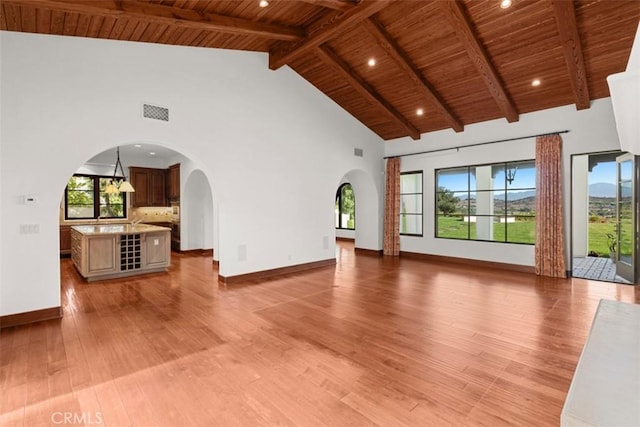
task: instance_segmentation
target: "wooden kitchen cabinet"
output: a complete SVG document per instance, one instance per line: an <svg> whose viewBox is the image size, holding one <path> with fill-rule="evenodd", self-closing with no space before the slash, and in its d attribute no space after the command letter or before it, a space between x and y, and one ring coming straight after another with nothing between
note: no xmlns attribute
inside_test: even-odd
<svg viewBox="0 0 640 427"><path fill-rule="evenodd" d="M166 195L166 170L162 169L150 169L149 176L149 206L168 206L168 201Z"/></svg>
<svg viewBox="0 0 640 427"><path fill-rule="evenodd" d="M116 250L118 236L113 234L108 234L94 235L86 237L72 229L72 261L80 273L86 278L88 278L118 273L119 261Z"/></svg>
<svg viewBox="0 0 640 427"><path fill-rule="evenodd" d="M63 225L59 227L60 245L60 255L62 256L71 255L71 226L67 225Z"/></svg>
<svg viewBox="0 0 640 427"><path fill-rule="evenodd" d="M135 190L135 192L129 194L131 198L131 207L139 207L148 206L149 200L149 194L148 190L149 184L149 174L147 168L131 167L129 168L130 174L130 181Z"/></svg>
<svg viewBox="0 0 640 427"><path fill-rule="evenodd" d="M170 202L172 201L174 202L179 201L180 197L180 164L176 164L170 166L168 170L167 181L167 195Z"/></svg>
<svg viewBox="0 0 640 427"><path fill-rule="evenodd" d="M131 183L136 192L130 193L132 207L163 206L167 206L166 187L166 169L160 169L137 167L129 167Z"/></svg>
<svg viewBox="0 0 640 427"><path fill-rule="evenodd" d="M144 266L145 268L166 267L170 262L170 233L164 232L146 234L144 241L145 249Z"/></svg>

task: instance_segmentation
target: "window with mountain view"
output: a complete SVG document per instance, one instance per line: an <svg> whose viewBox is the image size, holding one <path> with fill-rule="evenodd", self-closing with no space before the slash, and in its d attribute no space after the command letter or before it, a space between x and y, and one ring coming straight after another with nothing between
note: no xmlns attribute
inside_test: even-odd
<svg viewBox="0 0 640 427"><path fill-rule="evenodd" d="M536 173L534 160L522 161L460 167L436 170L436 224L435 237L442 238L528 244L535 244L535 231Z"/></svg>

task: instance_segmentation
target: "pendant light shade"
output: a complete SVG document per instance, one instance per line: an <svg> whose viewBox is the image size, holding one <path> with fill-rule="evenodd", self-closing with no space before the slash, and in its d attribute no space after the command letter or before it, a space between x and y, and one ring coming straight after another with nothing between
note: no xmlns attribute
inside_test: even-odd
<svg viewBox="0 0 640 427"><path fill-rule="evenodd" d="M135 192L135 190L131 184L131 183L126 180L125 180L120 184L119 189L119 191L128 193L131 192Z"/></svg>
<svg viewBox="0 0 640 427"><path fill-rule="evenodd" d="M135 192L134 187L126 180L126 176L123 169L120 159L119 152L119 147L117 147L117 160L114 171L113 178L110 182L105 189L105 193L110 194L118 194L122 192L126 193ZM117 184L118 180L116 174L119 166L122 174L122 182L119 184Z"/></svg>
<svg viewBox="0 0 640 427"><path fill-rule="evenodd" d="M110 194L117 194L120 192L117 186L111 181L107 186L105 189L105 193Z"/></svg>

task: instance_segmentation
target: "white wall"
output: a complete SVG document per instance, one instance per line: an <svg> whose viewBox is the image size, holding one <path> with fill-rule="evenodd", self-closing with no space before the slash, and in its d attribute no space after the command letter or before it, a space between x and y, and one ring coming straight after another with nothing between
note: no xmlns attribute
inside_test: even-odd
<svg viewBox="0 0 640 427"><path fill-rule="evenodd" d="M588 253L589 243L588 238L589 216L589 184L588 180L589 174L589 155L573 156L572 175L572 234L573 238L572 257L586 257Z"/></svg>
<svg viewBox="0 0 640 427"><path fill-rule="evenodd" d="M572 105L521 115L518 122L508 124L505 118L466 126L463 133L455 133L451 129L423 135L419 142L404 138L385 143L385 156L389 156L525 136L564 130L571 131L561 135L563 140L564 210L565 226L565 250L569 269L570 217L570 171L572 154L596 152L620 149L610 99L606 98L592 102L591 108L579 111ZM424 237L401 236L401 251L407 251L530 266L534 266L534 247L530 245L518 245L499 243L438 239L434 238L435 169L439 168L531 159L535 158L535 138L520 140L417 156L403 157L401 163L401 171L424 170Z"/></svg>
<svg viewBox="0 0 640 427"><path fill-rule="evenodd" d="M197 169L190 172L186 177L186 182L181 186L185 189L181 194L181 250L208 249L213 249L213 199L210 187L206 177L202 171Z"/></svg>
<svg viewBox="0 0 640 427"><path fill-rule="evenodd" d="M640 116L640 23L639 23L627 66L624 72L608 76L607 79L612 99L616 122L622 150L630 152L640 156L640 123L638 119Z"/></svg>
<svg viewBox="0 0 640 427"><path fill-rule="evenodd" d="M87 159L111 147L145 141L167 147L199 162L213 190L219 226L217 254L222 275L229 276L332 258L335 252L333 206L337 182L350 170L360 169L370 176L379 195L382 187L381 164L383 141L291 70L269 71L267 54L4 32L0 32L1 134L0 202L2 206L0 276L0 316L60 305L58 242L58 210L61 194L68 179ZM143 101L170 108L170 123L141 119L140 112ZM378 218L363 230L373 243L381 241ZM28 207L20 202L22 194L37 194L40 204ZM19 234L21 224L39 224L39 234ZM353 156L354 145L366 150L363 158Z"/></svg>

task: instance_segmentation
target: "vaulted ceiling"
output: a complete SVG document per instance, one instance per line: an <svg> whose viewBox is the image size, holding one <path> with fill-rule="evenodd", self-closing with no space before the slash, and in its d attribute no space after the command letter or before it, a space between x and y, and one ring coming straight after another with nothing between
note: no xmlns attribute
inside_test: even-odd
<svg viewBox="0 0 640 427"><path fill-rule="evenodd" d="M501 8L501 0L399 0L269 0L264 8L259 0L224 1L186 0L2 0L0 26L2 30L202 47L269 52L269 68L276 70L286 64L385 140L401 137L419 138L421 133L450 128L459 133L468 124L499 118L515 123L521 114L573 103L577 109L589 108L591 100L609 96L606 79L608 75L624 71L640 18L640 0L512 0L509 8Z"/></svg>

